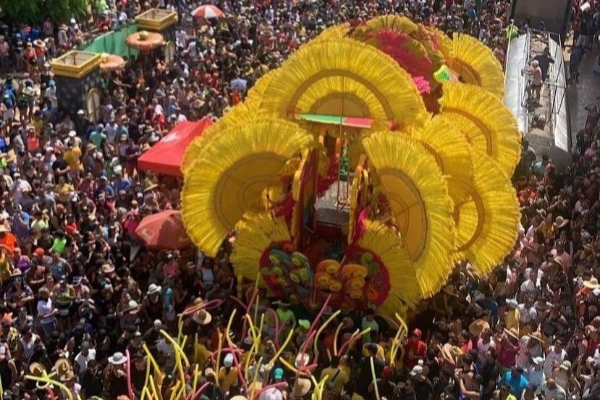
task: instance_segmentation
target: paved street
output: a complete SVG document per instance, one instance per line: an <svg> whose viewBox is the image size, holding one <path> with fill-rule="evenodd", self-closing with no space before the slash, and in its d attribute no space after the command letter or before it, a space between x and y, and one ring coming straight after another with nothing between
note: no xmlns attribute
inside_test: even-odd
<svg viewBox="0 0 600 400"><path fill-rule="evenodd" d="M569 104L570 119L571 125L571 133L574 139L575 134L584 126L587 114L583 107L594 102L600 102L596 97L600 95L600 76L592 72L595 55L599 50L597 44L593 51L589 51L585 56L580 67L580 76L579 83L572 85L568 88L567 93Z"/></svg>

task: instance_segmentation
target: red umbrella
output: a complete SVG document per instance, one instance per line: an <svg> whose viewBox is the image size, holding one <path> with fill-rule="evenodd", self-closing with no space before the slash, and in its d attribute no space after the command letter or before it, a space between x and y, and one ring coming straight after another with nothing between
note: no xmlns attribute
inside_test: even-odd
<svg viewBox="0 0 600 400"><path fill-rule="evenodd" d="M202 5L197 8L191 12L191 15L196 18L202 18L206 19L219 18L224 16L224 13L218 8L212 5Z"/></svg>
<svg viewBox="0 0 600 400"><path fill-rule="evenodd" d="M137 162L138 168L172 176L182 177L181 167L185 151L189 144L197 137L202 135L205 129L213 124L212 119L205 118L197 122L185 121L181 122L157 143L141 155ZM164 157L167 153L168 157Z"/></svg>
<svg viewBox="0 0 600 400"><path fill-rule="evenodd" d="M169 250L177 250L187 246L191 243L190 239L186 233L182 217L181 211L173 210L168 210L145 217L137 228L135 232L144 242L147 247L156 249Z"/></svg>

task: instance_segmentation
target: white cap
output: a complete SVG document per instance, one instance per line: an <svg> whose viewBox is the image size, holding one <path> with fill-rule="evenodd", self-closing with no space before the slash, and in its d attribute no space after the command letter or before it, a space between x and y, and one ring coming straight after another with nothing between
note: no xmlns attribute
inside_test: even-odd
<svg viewBox="0 0 600 400"><path fill-rule="evenodd" d="M231 367L233 364L234 359L232 354L230 353L229 353L225 356L224 361L224 366L227 367Z"/></svg>
<svg viewBox="0 0 600 400"><path fill-rule="evenodd" d="M68 136L72 138L76 136L76 132L75 130L71 130L70 132L69 130Z"/></svg>
<svg viewBox="0 0 600 400"><path fill-rule="evenodd" d="M421 365L418 365L414 366L410 373L411 376L415 376L423 373L423 368Z"/></svg>

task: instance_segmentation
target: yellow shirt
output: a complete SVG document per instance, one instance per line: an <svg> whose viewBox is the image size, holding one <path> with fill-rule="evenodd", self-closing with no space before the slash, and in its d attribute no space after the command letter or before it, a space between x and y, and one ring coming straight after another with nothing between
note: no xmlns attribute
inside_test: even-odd
<svg viewBox="0 0 600 400"><path fill-rule="evenodd" d="M208 351L208 350L204 344L199 344L197 343L195 347L195 359L197 364L201 366L203 366L210 357L212 352Z"/></svg>
<svg viewBox="0 0 600 400"><path fill-rule="evenodd" d="M230 390L231 386L238 383L238 376L236 367L231 367L227 373L225 367L221 367L219 373L219 377L218 375L220 386L225 393Z"/></svg>
<svg viewBox="0 0 600 400"><path fill-rule="evenodd" d="M504 316L506 329L509 330L514 327L519 333L519 328L520 315L518 309L513 309L506 312L505 312Z"/></svg>
<svg viewBox="0 0 600 400"><path fill-rule="evenodd" d="M320 378L321 382L327 375L328 377L328 382L332 380L335 375L335 379L333 380L335 391L339 393L343 390L344 385L348 382L349 378L346 372L342 369L333 368L325 368L322 372Z"/></svg>
<svg viewBox="0 0 600 400"><path fill-rule="evenodd" d="M72 170L76 170L80 169L81 165L81 161L80 161L82 154L81 149L76 146L71 149L65 152L64 157L64 159Z"/></svg>
<svg viewBox="0 0 600 400"><path fill-rule="evenodd" d="M34 118L31 122L31 124L34 128L37 136L39 136L42 134L42 130L44 125L44 121L40 118L41 119L36 119Z"/></svg>
<svg viewBox="0 0 600 400"><path fill-rule="evenodd" d="M381 345L377 344L377 349L376 358L377 358L384 362L386 361L385 358L385 353L384 349ZM368 357L369 356L369 352L367 349L367 345L369 344L365 344L362 349L362 353L364 357Z"/></svg>
<svg viewBox="0 0 600 400"><path fill-rule="evenodd" d="M64 203L66 203L69 201L70 197L74 190L74 188L72 185L65 183L61 184L56 185L56 191L58 194L59 200Z"/></svg>

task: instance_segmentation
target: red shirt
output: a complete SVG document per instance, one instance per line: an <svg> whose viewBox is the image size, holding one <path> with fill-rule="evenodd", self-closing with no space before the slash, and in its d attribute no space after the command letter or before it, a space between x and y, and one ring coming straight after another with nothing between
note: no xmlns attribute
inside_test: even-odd
<svg viewBox="0 0 600 400"><path fill-rule="evenodd" d="M14 251L17 240L15 236L12 233L6 232L4 236L5 237L0 237L0 245L1 245L5 246L8 250L11 257Z"/></svg>
<svg viewBox="0 0 600 400"><path fill-rule="evenodd" d="M417 341L410 340L406 343L405 348L404 364L407 368L411 369L418 364L419 359L425 359L427 352L427 347L425 343L421 340ZM412 351L414 358L411 360L409 357L409 352Z"/></svg>

